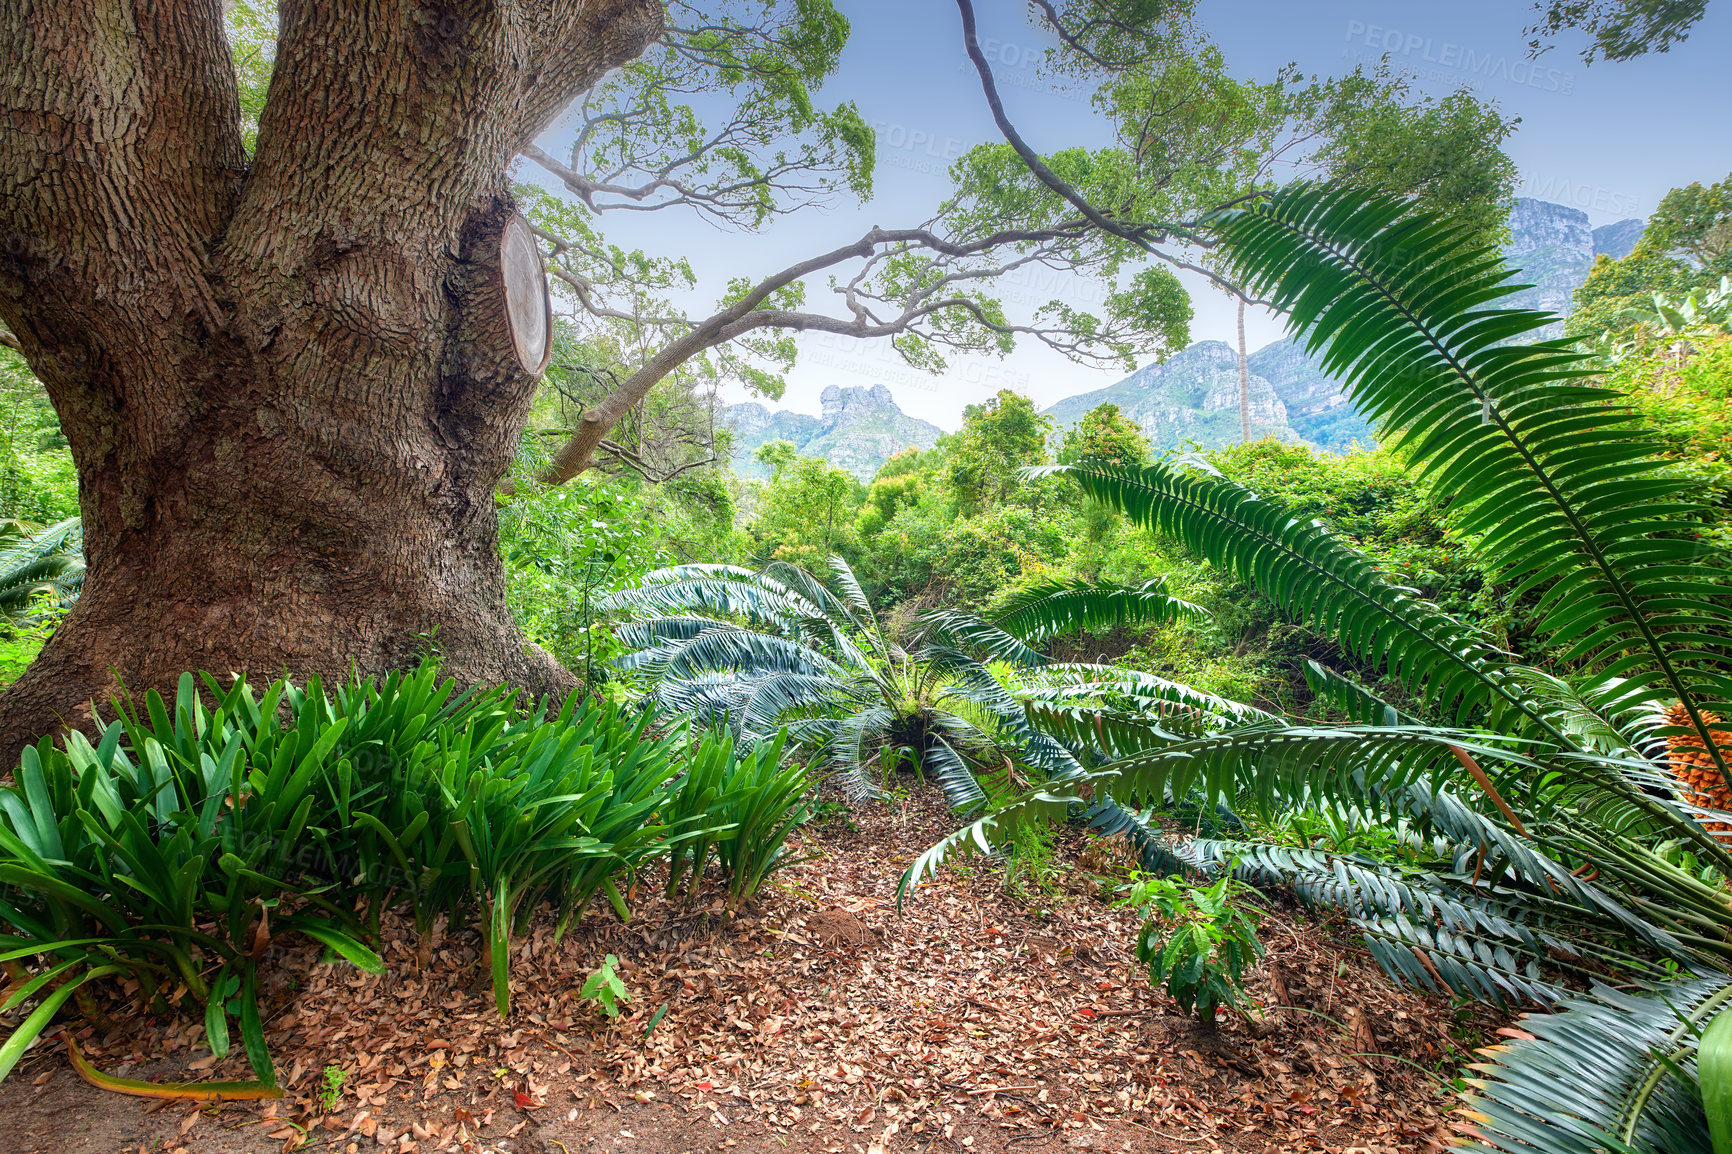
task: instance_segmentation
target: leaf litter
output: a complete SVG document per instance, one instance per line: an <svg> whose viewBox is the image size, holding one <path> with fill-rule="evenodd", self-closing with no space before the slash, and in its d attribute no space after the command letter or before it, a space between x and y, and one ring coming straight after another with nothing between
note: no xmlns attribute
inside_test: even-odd
<svg viewBox="0 0 1732 1154"><path fill-rule="evenodd" d="M897 913L894 892L901 869L955 823L936 796L806 827L795 856L817 855L775 875L756 902L732 917L720 905L663 901L652 874L637 885L629 924L596 910L558 942L549 915L513 946L513 1018L496 1015L475 932L443 928L422 943L408 919L383 919L383 978L323 960L317 948L277 948L262 972L267 1034L286 1097L265 1103L232 1103L167 1119L149 1153L256 1150L427 1151L783 1150L886 1154L900 1150L1428 1151L1446 1144L1454 1098L1445 1081L1503 1024L1483 1010L1393 987L1345 930L1280 900L1264 913L1261 937L1269 952L1248 983L1261 1013L1202 1032L1145 975L1131 952L1138 923L1105 894L1129 853L1080 830L1060 830L1057 851L1069 867L1060 893L1012 896L999 866L977 859L922 886ZM202 1043L203 1023L143 1015L120 995L103 1004L114 1028L75 1030L84 1054L104 1072L152 1079L250 1077L239 1049L219 1063ZM26 1091L40 1117L86 1088L68 1073L39 1085L65 1061L46 1038L0 1091L0 1117ZM578 992L610 953L630 998L612 1020ZM164 1104L100 1095L96 1107L135 1118Z"/></svg>

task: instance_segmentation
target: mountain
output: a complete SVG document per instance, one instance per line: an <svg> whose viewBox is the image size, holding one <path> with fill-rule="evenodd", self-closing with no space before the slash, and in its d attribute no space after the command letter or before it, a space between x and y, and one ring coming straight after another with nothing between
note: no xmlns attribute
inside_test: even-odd
<svg viewBox="0 0 1732 1154"><path fill-rule="evenodd" d="M1517 198L1510 219L1511 237L1504 254L1507 261L1520 270L1519 279L1533 285L1500 303L1501 307L1534 308L1567 317L1573 306L1573 292L1584 282L1596 255L1595 235L1586 213L1576 208L1528 198ZM1562 335L1564 327L1561 320L1541 330L1537 336L1547 338Z"/></svg>
<svg viewBox="0 0 1732 1154"><path fill-rule="evenodd" d="M1192 345L1162 362L1144 367L1112 386L1064 399L1044 411L1061 427L1072 425L1088 411L1109 401L1138 424L1156 450L1193 441L1205 447L1216 447L1241 440L1237 354L1231 346L1222 341L1203 341ZM1299 439L1289 423L1288 409L1269 381L1259 374L1249 377L1253 437L1273 436L1285 440Z"/></svg>
<svg viewBox="0 0 1732 1154"><path fill-rule="evenodd" d="M1615 259L1622 259L1631 253L1644 230L1644 223L1641 219L1630 218L1594 229L1592 233L1595 255L1609 255Z"/></svg>
<svg viewBox="0 0 1732 1154"><path fill-rule="evenodd" d="M821 395L822 416L775 410L750 402L725 407L721 421L734 431L733 468L742 475L764 478L770 470L752 458L756 448L771 440L790 440L804 456L820 456L866 482L893 454L911 446L932 448L942 431L936 425L902 414L887 386L827 387ZM1157 451L1193 442L1211 448L1240 440L1236 353L1222 341L1201 341L1170 357L1163 363L1145 366L1112 386L1060 400L1045 411L1060 427L1068 427L1096 405L1111 401L1140 425ZM1593 229L1585 212L1565 205L1519 197L1511 214L1511 238L1504 255L1532 287L1512 298L1514 306L1544 309L1568 315L1576 291L1599 254L1626 256L1642 233L1643 221L1631 219ZM1253 435L1305 441L1335 451L1375 443L1369 423L1354 410L1339 386L1291 339L1272 343L1248 355ZM1560 335L1561 321L1543 335Z"/></svg>
<svg viewBox="0 0 1732 1154"><path fill-rule="evenodd" d="M784 410L771 411L752 401L724 407L721 422L734 431L732 468L741 475L766 479L771 471L752 456L759 446L777 439L791 441L802 455L821 457L865 482L893 455L909 447L933 448L941 432L940 427L902 413L886 385L878 384L868 387L826 387L820 396L821 417Z"/></svg>
<svg viewBox="0 0 1732 1154"><path fill-rule="evenodd" d="M1346 452L1357 441L1366 448L1376 444L1370 423L1354 409L1336 381L1321 370L1299 344L1290 338L1274 342L1248 355L1249 370L1267 380L1287 410L1289 422L1297 438L1336 452Z"/></svg>
<svg viewBox="0 0 1732 1154"><path fill-rule="evenodd" d="M1210 446L1238 441L1237 378L1233 349L1221 341L1203 341L1173 356L1163 365L1148 365L1113 386L1062 400L1045 411L1064 427L1072 424L1096 404L1112 401L1139 423L1157 451L1178 446L1188 438ZM1510 218L1511 236L1504 255L1531 287L1509 299L1509 306L1548 310L1566 317L1573 306L1573 295L1601 252L1621 259L1634 247L1644 223L1634 218L1593 229L1586 213L1572 207L1528 198L1517 198ZM1266 429L1282 439L1299 439L1336 451L1345 451L1355 440L1368 447L1375 443L1369 422L1354 410L1338 384L1291 338L1259 348L1247 357L1251 378L1254 434ZM1561 320L1540 332L1545 337L1563 335Z"/></svg>

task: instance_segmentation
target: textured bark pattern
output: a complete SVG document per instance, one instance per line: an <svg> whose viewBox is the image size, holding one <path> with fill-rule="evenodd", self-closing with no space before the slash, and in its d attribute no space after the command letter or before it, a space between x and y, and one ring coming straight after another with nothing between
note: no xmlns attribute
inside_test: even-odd
<svg viewBox="0 0 1732 1154"><path fill-rule="evenodd" d="M511 627L496 550L495 488L509 466L535 387L510 344L497 275L498 235L513 212L505 178L512 159L575 95L660 34L661 8L652 0L284 0L274 81L252 164L244 156L218 0L0 0L0 316L49 390L78 465L89 569L85 593L33 668L0 699L0 756L116 689L170 684L181 669L339 675L400 665L435 625L450 671L463 680L508 680L540 691L561 687L566 675Z"/></svg>

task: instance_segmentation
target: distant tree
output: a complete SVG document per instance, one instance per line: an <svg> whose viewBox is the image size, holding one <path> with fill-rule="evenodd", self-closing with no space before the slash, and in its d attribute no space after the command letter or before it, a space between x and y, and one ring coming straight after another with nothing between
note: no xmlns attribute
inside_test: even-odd
<svg viewBox="0 0 1732 1154"><path fill-rule="evenodd" d="M1074 209L1129 250L1149 263L1133 276L1133 285L1170 267L1201 273L1237 299L1239 310L1240 404L1242 434L1250 440L1249 378L1241 313L1249 297L1224 274L1189 221L1272 189L1282 173L1297 170L1415 199L1468 224L1492 243L1505 239L1517 168L1500 147L1517 123L1463 89L1441 100L1414 98L1409 85L1386 67L1329 80L1307 77L1290 68L1263 82L1236 79L1196 20L1194 0L1152 5L1145 0L1035 0L1031 7L1061 42L1046 55L1054 76L1096 86L1094 100L1116 129L1114 143L1093 153L1074 148L1043 157L1021 136L1006 114L991 67L977 40L973 0L958 0L966 47L1006 146L1024 166L1006 186L1000 203Z"/></svg>
<svg viewBox="0 0 1732 1154"><path fill-rule="evenodd" d="M1058 463L1067 465L1092 460L1118 467L1131 468L1147 464L1150 458L1150 445L1137 424L1122 413L1117 404L1106 402L1087 412L1075 426L1065 432L1057 455Z"/></svg>
<svg viewBox="0 0 1732 1154"><path fill-rule="evenodd" d="M1049 463L1047 441L1054 428L1050 419L1038 413L1031 399L1004 389L983 404L966 406L962 429L946 441L950 479L965 514L1008 501L1023 483L1018 471L1026 466Z"/></svg>
<svg viewBox="0 0 1732 1154"><path fill-rule="evenodd" d="M1721 182L1707 187L1697 183L1670 190L1657 207L1644 232L1641 243L1696 270L1702 283L1717 281L1720 276L1732 275L1732 173Z"/></svg>
<svg viewBox="0 0 1732 1154"><path fill-rule="evenodd" d="M1313 158L1319 169L1331 179L1373 189L1412 196L1419 206L1445 214L1473 228L1487 243L1500 244L1508 238L1508 216L1518 178L1516 164L1500 147L1519 125L1519 118L1505 118L1493 104L1481 102L1465 89L1436 100L1410 104L1390 99L1391 84L1405 96L1405 84L1356 74L1342 80L1320 114L1326 133Z"/></svg>
<svg viewBox="0 0 1732 1154"><path fill-rule="evenodd" d="M797 447L791 441L776 439L764 443L755 450L753 456L756 461L771 467L773 477L779 476L799 458Z"/></svg>
<svg viewBox="0 0 1732 1154"><path fill-rule="evenodd" d="M1044 157L1022 137L1006 113L989 63L976 40L973 0L955 0L963 18L965 44L1006 145L1027 167L1015 182L1016 198L1035 204L1041 189L1157 264L1200 272L1233 289L1207 255L1210 243L1190 224L1209 211L1272 189L1287 175L1304 173L1407 196L1501 237L1516 182L1515 166L1500 148L1517 123L1465 89L1440 99L1415 94L1407 82L1385 67L1325 80L1287 68L1265 81L1238 80L1197 20L1195 0L1150 5L1144 0L1035 0L1032 7L1060 43L1047 53L1048 68L1061 80L1094 87L1094 99L1115 131L1112 144L1092 152L1073 148Z"/></svg>
<svg viewBox="0 0 1732 1154"><path fill-rule="evenodd" d="M1732 177L1732 173L1720 182L1706 187L1699 183L1670 190L1652 213L1634 249L1622 260L1600 255L1582 285L1576 290L1569 332L1589 337L1633 323L1619 315L1631 305L1645 302L1653 293L1682 294L1692 289L1716 286L1723 276L1732 275Z"/></svg>
<svg viewBox="0 0 1732 1154"><path fill-rule="evenodd" d="M911 447L894 455L882 466L869 483L857 522L857 531L864 537L876 534L903 509L919 504L923 499L940 497L932 475L936 454Z"/></svg>
<svg viewBox="0 0 1732 1154"><path fill-rule="evenodd" d="M799 456L790 442L774 440L759 448L755 456L776 470L761 492L757 516L751 528L760 554L768 561L786 561L797 564L817 563L853 544L853 524L863 488L853 476L818 457Z"/></svg>
<svg viewBox="0 0 1732 1154"><path fill-rule="evenodd" d="M267 0L230 0L223 5L226 31L235 68L239 100L242 144L249 156L256 152L259 125L266 103L275 56L277 25L275 4Z"/></svg>

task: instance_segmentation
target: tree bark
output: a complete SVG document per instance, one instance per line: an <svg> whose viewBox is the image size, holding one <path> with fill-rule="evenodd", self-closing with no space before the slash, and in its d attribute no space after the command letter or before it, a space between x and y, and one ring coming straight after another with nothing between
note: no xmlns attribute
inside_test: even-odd
<svg viewBox="0 0 1732 1154"><path fill-rule="evenodd" d="M513 347L498 269L501 232L516 213L506 184L510 162L576 94L660 35L662 12L655 0L284 0L272 87L252 163L242 153L237 95L217 0L0 0L0 315L55 404L78 469L88 571L84 594L29 671L0 698L0 759L61 724L83 725L116 689L169 688L182 670L337 677L401 667L432 641L460 681L504 681L543 693L571 685L570 675L519 636L506 609L494 493L512 460L537 382Z"/></svg>
<svg viewBox="0 0 1732 1154"><path fill-rule="evenodd" d="M1249 380L1244 318L1245 314L1245 302L1243 296L1237 299L1237 333L1239 410L1243 443L1249 444L1252 439L1252 428L1250 412Z"/></svg>

